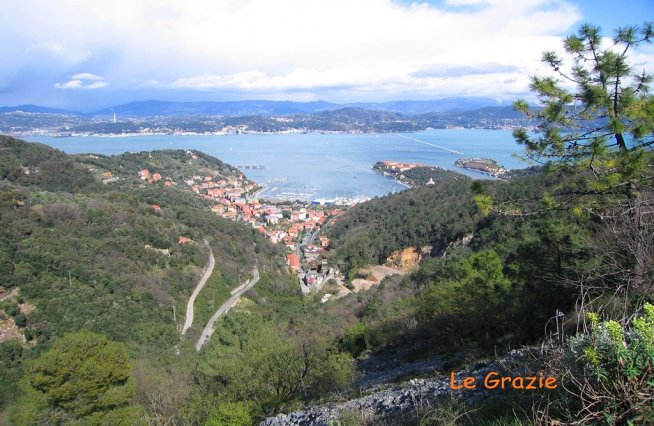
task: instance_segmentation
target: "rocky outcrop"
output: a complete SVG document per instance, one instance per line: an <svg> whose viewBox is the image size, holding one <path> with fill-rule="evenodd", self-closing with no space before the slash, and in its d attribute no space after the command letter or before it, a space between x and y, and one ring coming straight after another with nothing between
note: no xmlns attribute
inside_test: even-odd
<svg viewBox="0 0 654 426"><path fill-rule="evenodd" d="M432 246L425 246L420 248L410 247L395 251L387 258L386 265L390 267L397 268L405 272L409 272L414 269L425 255L429 255L432 250Z"/></svg>
<svg viewBox="0 0 654 426"><path fill-rule="evenodd" d="M491 392L498 392L498 390L487 390L480 386L473 390L451 390L450 385L450 375L426 379L413 379L401 385L396 385L386 389L371 390L371 394L361 397L320 407L308 407L304 410L269 418L260 423L260 426L326 426L336 424L343 414L349 412L357 413L361 418L378 419L392 419L430 407L436 406L441 399L452 397L466 401L466 404L477 404L489 396ZM482 383L485 376L491 371L504 372L511 371L513 375L524 369L524 365L528 361L529 349L523 349L512 352L499 360L477 364L469 369L455 373L455 383L461 383L465 377L475 377L478 384Z"/></svg>
<svg viewBox="0 0 654 426"><path fill-rule="evenodd" d="M437 246L433 248L432 254L434 257L443 258L448 254L449 250L459 247L465 247L469 245L472 241L474 237L474 233L466 234L459 238L446 244L442 244Z"/></svg>
<svg viewBox="0 0 654 426"><path fill-rule="evenodd" d="M457 239L446 244L429 245L421 247L409 247L395 251L386 259L385 265L393 268L397 268L404 272L413 272L424 256L432 256L442 258L446 256L449 250L458 247L465 247L470 244L474 237L474 233L468 233Z"/></svg>

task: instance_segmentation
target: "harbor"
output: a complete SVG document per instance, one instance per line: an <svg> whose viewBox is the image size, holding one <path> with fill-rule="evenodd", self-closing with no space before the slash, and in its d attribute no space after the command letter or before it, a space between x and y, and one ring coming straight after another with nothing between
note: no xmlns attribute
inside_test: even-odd
<svg viewBox="0 0 654 426"><path fill-rule="evenodd" d="M472 177L484 179L492 178L474 170L458 168L454 164L461 152L470 158L492 158L507 169L522 168L528 165L512 156L519 148L508 131L496 130L450 130L442 129L402 134L334 134L236 135L192 136L136 136L127 138L73 137L62 138L46 137L30 137L32 141L44 143L70 153L96 152L106 155L162 149L190 149L205 152L229 164L241 166L238 170L262 187L259 197L280 200L301 200L307 202L322 199L331 200L339 198L351 202L402 191L408 188L406 184L375 172L370 166L381 160L391 160L404 163L415 163L457 171Z"/></svg>

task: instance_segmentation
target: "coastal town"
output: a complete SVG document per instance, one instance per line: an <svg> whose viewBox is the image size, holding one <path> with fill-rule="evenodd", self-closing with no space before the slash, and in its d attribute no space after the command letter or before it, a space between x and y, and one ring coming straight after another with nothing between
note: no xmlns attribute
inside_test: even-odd
<svg viewBox="0 0 654 426"><path fill-rule="evenodd" d="M164 135L169 136L200 135L269 134L309 133L323 134L328 133L386 133L413 132L432 129L473 129L510 130L520 127L530 128L534 124L508 107L491 107L477 110L416 114L409 110L403 113L347 107L321 111L303 111L299 104L297 113L270 110L266 115L256 108L245 114L232 115L234 111L223 111L219 109L205 114L181 113L171 113L167 110L136 109L115 115L106 111L99 111L94 114L84 114L67 111L53 111L35 106L28 106L0 109L0 131L17 137L40 136L65 137L119 137ZM181 111L188 111L188 107L183 107Z"/></svg>
<svg viewBox="0 0 654 426"><path fill-rule="evenodd" d="M302 294L325 292L326 300L360 289L357 284L344 279L332 258L329 239L322 231L325 227L339 220L339 216L356 200L343 198L288 201L263 197L268 188L248 178L241 170L257 170L265 166L254 164L232 166L193 150L179 151L164 153L139 153L131 155L126 161L133 161L132 174L112 173L116 165L107 157L92 155L80 156L106 184L128 177L142 187L156 185L165 188L176 188L188 191L205 201L206 208L221 218L246 224L267 237L272 243L283 245L289 270L296 274ZM431 185L453 179L467 179L457 172L415 162L385 160L375 163L372 167L376 172L394 179L407 187ZM179 235L177 243L183 245L196 243L186 235ZM164 211L166 206L158 205L156 201L149 207L156 212Z"/></svg>
<svg viewBox="0 0 654 426"><path fill-rule="evenodd" d="M264 189L239 171L227 176L216 169L202 175L196 174L176 183L172 178L144 169L139 172L139 178L145 183L153 184L162 183L166 187L182 185L205 200L211 202L211 211L222 218L247 224L268 237L273 243L284 245L286 252L287 266L297 275L300 287L304 294L321 291L327 281L332 280L344 289L344 282L339 270L330 261L330 242L328 237L321 234L321 230L330 223L334 223L348 206L327 203L309 202L272 201L259 198ZM377 163L372 167L378 172L390 176L409 187L421 185L435 185L434 179L461 178L457 173L443 169L414 162L410 163L385 160ZM496 163L482 159L476 160L475 164L494 166L502 170ZM179 243L184 244L190 241L181 235ZM410 171L423 175L419 178L410 175ZM152 209L161 209L156 205L152 205ZM466 163L457 166L468 168ZM497 170L483 170L490 173Z"/></svg>
<svg viewBox="0 0 654 426"><path fill-rule="evenodd" d="M145 169L138 171L138 178L142 181L142 185L157 184L171 187L182 185L203 199L211 202L211 211L222 218L245 223L268 237L273 243L284 245L287 253L287 264L292 271L297 274L302 292L306 294L321 290L325 282L332 278L339 281L339 269L328 266L330 240L325 236L320 234L321 229L327 224L338 220L338 216L344 212L344 207L333 207L310 203L286 202L268 202L257 198L262 188L241 173L225 176L215 169L204 175L194 175L178 183L170 177ZM191 242L187 237L180 236L178 244L187 244ZM156 211L161 211L161 206L154 204L150 207ZM111 178L110 172L105 172L104 177Z"/></svg>

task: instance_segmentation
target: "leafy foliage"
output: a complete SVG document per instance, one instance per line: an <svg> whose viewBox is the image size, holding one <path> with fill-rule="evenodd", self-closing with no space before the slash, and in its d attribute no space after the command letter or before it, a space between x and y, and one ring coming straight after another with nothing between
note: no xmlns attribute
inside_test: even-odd
<svg viewBox="0 0 654 426"><path fill-rule="evenodd" d="M426 185L431 179L433 182L460 181L469 181L470 179L466 176L459 173L437 167L415 167L402 173L414 185Z"/></svg>
<svg viewBox="0 0 654 426"><path fill-rule="evenodd" d="M654 305L646 304L641 315L637 316L628 324L622 325L613 320L601 320L598 314L590 312L587 315L590 330L570 338L566 347L552 349L549 354L551 368L562 378L566 390L552 405L559 416L574 424L651 424L654 420L654 383L651 377L652 367L654 363Z"/></svg>
<svg viewBox="0 0 654 426"><path fill-rule="evenodd" d="M93 178L86 168L75 162L64 153L41 144L28 144L8 136L0 135L0 180L5 179L27 186L37 186L45 190L75 192L85 187L93 182Z"/></svg>
<svg viewBox="0 0 654 426"><path fill-rule="evenodd" d="M225 323L213 338L219 344L213 344L205 356L204 372L209 380L209 386L229 400L236 401L243 400L255 402L264 413L274 413L281 409L293 407L300 399L308 400L333 390L344 389L350 384L354 376L354 366L351 357L330 347L329 333L322 333L313 326L294 327L284 330L265 324L260 316L254 314L236 313L225 318Z"/></svg>
<svg viewBox="0 0 654 426"><path fill-rule="evenodd" d="M88 424L130 424L136 419L136 411L129 407L134 395L134 383L130 379L130 366L128 360L126 347L122 344L110 341L103 336L88 332L79 332L65 336L53 343L52 347L37 359L29 363L25 375L25 396L13 410L22 411L22 405L36 406L34 422L62 423L81 422ZM24 418L17 423L23 424Z"/></svg>
<svg viewBox="0 0 654 426"><path fill-rule="evenodd" d="M207 420L205 421L204 426L250 426L252 423L252 419L247 404L236 402L227 402L219 405L212 410Z"/></svg>

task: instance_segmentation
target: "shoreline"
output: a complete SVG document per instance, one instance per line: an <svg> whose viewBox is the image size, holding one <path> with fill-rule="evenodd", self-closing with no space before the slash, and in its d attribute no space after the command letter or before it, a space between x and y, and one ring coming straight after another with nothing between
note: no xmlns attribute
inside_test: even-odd
<svg viewBox="0 0 654 426"><path fill-rule="evenodd" d="M229 131L201 132L178 132L174 133L160 132L136 133L82 133L38 131L28 131L0 133L17 138L31 137L76 138L96 137L101 138L122 138L156 136L203 136L248 135L260 135L264 136L301 134L310 135L328 135L332 134L355 135L359 134L376 135L391 135L414 134L433 130L456 131L477 131L481 130L492 131L510 131L513 129L507 128L496 128L473 127L469 128L429 128L407 131L390 131L386 132L353 130L354 131L320 130L312 130L306 131L293 129L269 132L251 131L246 130L237 132Z"/></svg>

